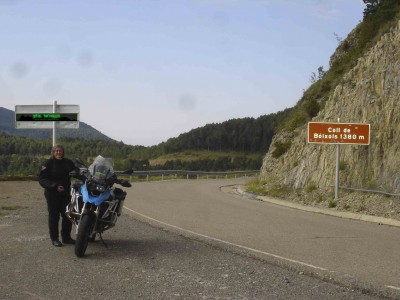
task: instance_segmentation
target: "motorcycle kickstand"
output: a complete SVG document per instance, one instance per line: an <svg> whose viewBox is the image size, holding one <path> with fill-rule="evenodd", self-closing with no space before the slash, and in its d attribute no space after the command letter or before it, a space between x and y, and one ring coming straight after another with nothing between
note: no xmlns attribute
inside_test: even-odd
<svg viewBox="0 0 400 300"><path fill-rule="evenodd" d="M108 249L108 246L105 242L102 237L102 235L103 234L99 233L99 237L101 241L105 247L106 248Z"/></svg>

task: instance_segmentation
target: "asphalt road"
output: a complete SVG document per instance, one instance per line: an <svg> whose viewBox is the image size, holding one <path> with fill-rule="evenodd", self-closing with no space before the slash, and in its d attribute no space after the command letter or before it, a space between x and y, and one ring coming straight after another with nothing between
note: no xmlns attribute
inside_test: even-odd
<svg viewBox="0 0 400 300"><path fill-rule="evenodd" d="M127 210L133 212L145 219L147 217L162 222L161 226L168 228L167 224L189 236L193 236L233 247L270 261L325 278L332 278L343 284L375 288L400 292L400 228L340 218L293 209L244 197L236 193L234 185L243 183L243 178L233 180L197 180L144 183L136 184L125 203Z"/></svg>
<svg viewBox="0 0 400 300"><path fill-rule="evenodd" d="M367 285L349 286L331 276L326 277L318 270L309 271L307 266L277 257L273 257L248 249L224 242L228 238L240 236L239 244L254 240L246 229L246 221L241 214L230 216L231 209L246 210L247 205L268 205L240 197L229 190L221 191L218 186L232 183L228 181L182 182L139 183L129 190L124 213L118 220L116 227L102 234L109 248L107 248L99 241L90 244L84 258L76 258L73 253L73 246L68 245L60 248L52 247L48 236L46 207L41 188L36 182L0 182L0 214L8 214L0 217L0 299L378 299L382 297L399 298L399 294L392 290L388 291L376 290ZM228 227L229 234L210 239L214 231L204 231L200 237L196 232L203 229ZM254 233L271 233L272 229L262 230L259 225L253 225ZM260 217L256 214L253 219L254 224L258 223ZM175 227L165 224L176 219ZM187 230L178 229L188 221ZM143 214L149 214L154 213L151 220ZM263 209L257 208L258 214L264 213ZM164 224L153 219L160 217ZM287 235L286 231L274 235ZM197 199L205 203L195 204ZM18 209L6 210L7 206ZM175 207L170 206L175 202Z"/></svg>

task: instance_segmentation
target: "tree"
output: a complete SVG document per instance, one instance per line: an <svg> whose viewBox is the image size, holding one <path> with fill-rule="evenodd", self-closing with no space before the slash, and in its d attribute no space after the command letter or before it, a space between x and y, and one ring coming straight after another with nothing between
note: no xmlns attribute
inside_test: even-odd
<svg viewBox="0 0 400 300"><path fill-rule="evenodd" d="M364 15L364 17L370 14L381 4L383 0L364 0L362 1L366 4L366 8L365 8L363 13Z"/></svg>
<svg viewBox="0 0 400 300"><path fill-rule="evenodd" d="M314 83L321 79L325 76L326 72L326 71L323 70L323 66L319 66L321 67L318 67L317 72L318 70L318 75L314 72L313 71L310 78L310 82L313 83Z"/></svg>
<svg viewBox="0 0 400 300"><path fill-rule="evenodd" d="M334 35L336 39L336 40L338 43L339 46L343 41L343 38L341 37L336 33L334 33Z"/></svg>

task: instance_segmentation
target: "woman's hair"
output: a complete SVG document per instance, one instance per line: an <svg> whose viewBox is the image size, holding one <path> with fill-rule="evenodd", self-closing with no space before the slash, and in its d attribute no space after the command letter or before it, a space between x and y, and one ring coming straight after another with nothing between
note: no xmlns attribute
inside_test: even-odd
<svg viewBox="0 0 400 300"><path fill-rule="evenodd" d="M51 151L51 154L54 159L55 150L59 148L62 149L63 153L63 157L62 155L63 158L65 154L64 147L60 144L58 144L54 146L53 147Z"/></svg>

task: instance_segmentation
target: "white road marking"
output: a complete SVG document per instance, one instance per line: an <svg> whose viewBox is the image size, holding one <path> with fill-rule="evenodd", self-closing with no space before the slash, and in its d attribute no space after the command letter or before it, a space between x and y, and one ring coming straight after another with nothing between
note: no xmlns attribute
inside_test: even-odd
<svg viewBox="0 0 400 300"><path fill-rule="evenodd" d="M284 257L274 254L255 249L251 248L241 245L233 243L216 238L202 234L191 231L186 229L180 228L180 227L163 222L150 217L139 213L125 206L124 207L124 208L135 214L136 214L142 217L175 229L182 231L208 239L212 240L232 246L233 246L250 251L256 253L261 254L279 259L287 261L293 263L309 267L316 269L325 271L329 271L330 270L324 268L303 262L288 258Z"/></svg>

